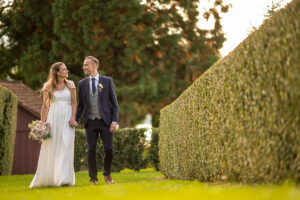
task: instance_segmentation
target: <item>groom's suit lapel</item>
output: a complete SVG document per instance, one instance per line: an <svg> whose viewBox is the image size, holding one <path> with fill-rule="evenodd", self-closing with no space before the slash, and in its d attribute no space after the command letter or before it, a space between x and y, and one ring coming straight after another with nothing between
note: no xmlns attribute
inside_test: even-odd
<svg viewBox="0 0 300 200"><path fill-rule="evenodd" d="M103 78L99 73L99 77L98 84L102 84L104 88L104 85ZM98 92L98 96L100 101L102 100L102 96L103 96L101 91L99 89L97 85Z"/></svg>
<svg viewBox="0 0 300 200"><path fill-rule="evenodd" d="M87 80L84 82L86 82L85 85L85 89L87 93L87 101L89 104L89 92L90 88L89 79L90 81L89 77L85 79Z"/></svg>

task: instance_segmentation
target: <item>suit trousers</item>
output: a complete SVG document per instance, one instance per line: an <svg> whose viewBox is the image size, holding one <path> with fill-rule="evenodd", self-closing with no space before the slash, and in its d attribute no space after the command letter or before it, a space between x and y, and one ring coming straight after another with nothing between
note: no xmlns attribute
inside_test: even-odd
<svg viewBox="0 0 300 200"><path fill-rule="evenodd" d="M110 127L106 125L103 119L97 119L93 120L88 118L88 122L86 127L85 128L87 147L87 154L88 168L90 179L90 181L98 180L97 175L96 153L97 143L99 137L99 133L102 140L104 153L104 158L103 175L106 176L110 176L113 156L113 133L109 132Z"/></svg>

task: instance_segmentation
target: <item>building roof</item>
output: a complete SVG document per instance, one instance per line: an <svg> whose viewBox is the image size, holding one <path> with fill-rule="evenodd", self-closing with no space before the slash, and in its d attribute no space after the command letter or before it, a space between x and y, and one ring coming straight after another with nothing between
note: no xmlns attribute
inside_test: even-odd
<svg viewBox="0 0 300 200"><path fill-rule="evenodd" d="M36 92L24 84L23 83L22 81L11 81L0 79L0 86L5 87L11 90L18 98L18 104L33 114L38 117L40 117L40 113L43 101L42 97Z"/></svg>

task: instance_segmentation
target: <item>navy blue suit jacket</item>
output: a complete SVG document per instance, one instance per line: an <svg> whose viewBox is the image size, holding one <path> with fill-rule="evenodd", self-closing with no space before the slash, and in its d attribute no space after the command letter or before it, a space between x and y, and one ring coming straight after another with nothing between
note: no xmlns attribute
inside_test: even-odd
<svg viewBox="0 0 300 200"><path fill-rule="evenodd" d="M109 126L110 126L113 121L118 123L118 115L119 113L118 108L118 104L113 82L112 78L100 75L99 76L99 84L101 83L103 85L103 89L100 91L99 89L99 107L101 116L105 123ZM78 105L76 117L76 120L78 123L81 116L83 112L84 114L84 127L88 126L87 125L88 119L88 114L89 98L90 82L89 84L90 79L88 76L87 78L80 80L78 84Z"/></svg>

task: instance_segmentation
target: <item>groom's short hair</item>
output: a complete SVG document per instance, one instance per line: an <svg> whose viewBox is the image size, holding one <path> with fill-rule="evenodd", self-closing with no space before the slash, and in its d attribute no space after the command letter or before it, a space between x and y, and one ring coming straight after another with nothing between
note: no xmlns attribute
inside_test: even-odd
<svg viewBox="0 0 300 200"><path fill-rule="evenodd" d="M86 59L84 60L88 59L91 60L95 65L96 63L97 68L99 65L99 60L93 56L88 56L84 58Z"/></svg>

